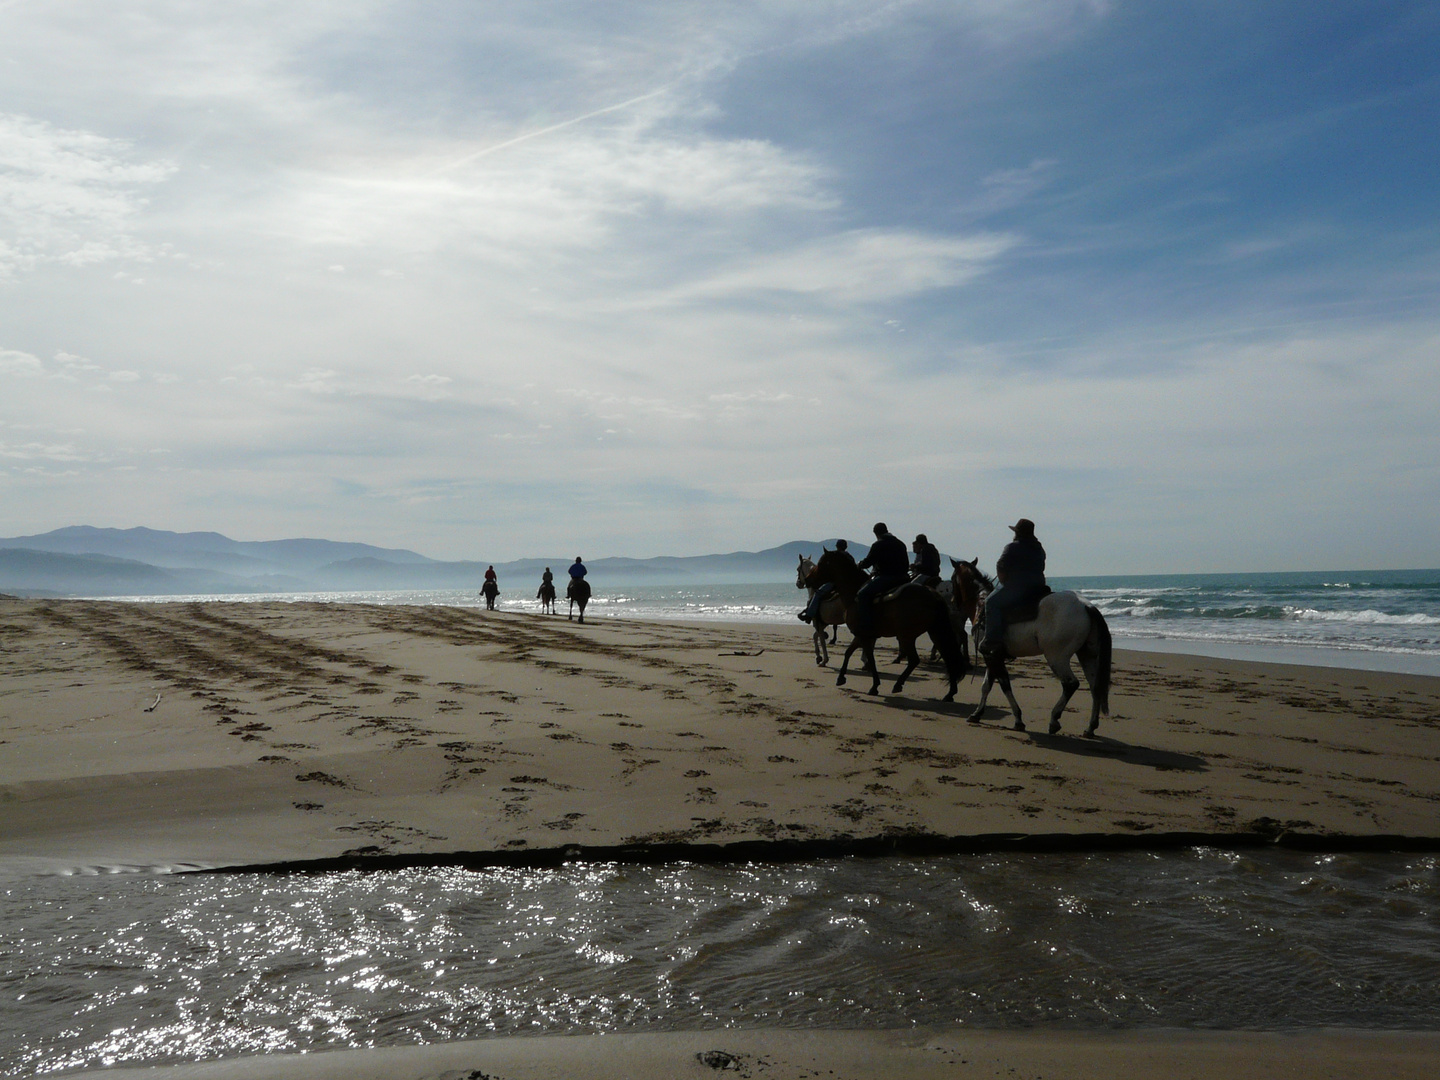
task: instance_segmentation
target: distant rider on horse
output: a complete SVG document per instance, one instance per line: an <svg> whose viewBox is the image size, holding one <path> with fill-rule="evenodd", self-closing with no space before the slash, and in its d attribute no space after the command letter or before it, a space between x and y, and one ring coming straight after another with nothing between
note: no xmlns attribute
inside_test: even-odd
<svg viewBox="0 0 1440 1080"><path fill-rule="evenodd" d="M817 589L804 610L796 616L803 622L812 623L822 605L836 590L836 586L830 582L826 582ZM855 559L848 551L848 542L843 538L837 540L835 551L848 561L853 564Z"/></svg>
<svg viewBox="0 0 1440 1080"><path fill-rule="evenodd" d="M880 597L908 581L909 561L905 545L899 538L890 533L886 525L881 521L872 527L876 540L865 559L857 563L860 569L871 569L871 580L858 591L856 598L856 637L874 637L874 604Z"/></svg>
<svg viewBox="0 0 1440 1080"><path fill-rule="evenodd" d="M937 547L929 542L925 534L920 532L915 538L911 548L916 557L914 562L909 565L909 573L912 580L929 588L934 588L940 583L941 569L941 555Z"/></svg>
<svg viewBox="0 0 1440 1080"><path fill-rule="evenodd" d="M982 654L1003 653L1008 614L1017 608L1038 599L1045 589L1046 552L1036 537L1034 522L1022 517L1010 528L1015 535L1013 540L1004 549L996 564L997 588L985 599L985 636L978 649Z"/></svg>

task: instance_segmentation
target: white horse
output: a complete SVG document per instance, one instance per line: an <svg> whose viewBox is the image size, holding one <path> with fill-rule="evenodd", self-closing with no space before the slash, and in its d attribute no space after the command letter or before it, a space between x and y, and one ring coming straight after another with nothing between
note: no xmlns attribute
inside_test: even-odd
<svg viewBox="0 0 1440 1080"><path fill-rule="evenodd" d="M1013 620L1006 626L1005 653L986 658L987 668L979 702L969 720L978 723L993 684L998 681L1014 715L1014 730L1025 731L1020 708L1012 692L1005 659L1043 654L1061 684L1062 692L1050 715L1049 735L1060 732L1060 717L1080 683L1071 669L1072 656L1079 659L1092 694L1092 711L1085 737L1094 736L1102 713L1109 715L1108 695L1112 665L1112 638L1104 617L1094 606L1072 591L1049 593L1040 600L1033 615L1023 621ZM975 570L982 585L973 632L977 650L984 633L984 599L996 588L992 580Z"/></svg>
<svg viewBox="0 0 1440 1080"><path fill-rule="evenodd" d="M844 621L844 607L837 594L833 594L821 606L812 623L814 645L817 665L825 667L828 663L828 652L826 630L830 630L829 644L838 644L838 628ZM809 584L807 580L816 563L807 556L800 554L797 575L796 587L807 589L809 599L813 600L818 588Z"/></svg>

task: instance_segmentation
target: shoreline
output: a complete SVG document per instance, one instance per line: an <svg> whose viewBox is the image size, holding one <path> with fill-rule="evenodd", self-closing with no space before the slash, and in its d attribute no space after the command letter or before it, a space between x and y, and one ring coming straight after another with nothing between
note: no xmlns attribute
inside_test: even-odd
<svg viewBox="0 0 1440 1080"><path fill-rule="evenodd" d="M1440 653L1362 645L1318 644L1201 636L1187 637L1183 632L1132 634L1112 622L1117 650L1197 657L1440 677ZM198 596L149 595L48 597L36 596L10 597L33 601L156 605L179 604L266 604L287 605L320 603L350 605L453 607L460 610L481 610L483 601L464 590L433 590L454 599L420 601L406 598L426 594L425 590L328 591L308 594L218 594ZM591 614L594 621L659 622L699 626L720 625L770 631L794 628L793 615L804 603L804 595L797 595L793 605L774 604L783 614L767 619L756 619L747 614L714 615L704 618L648 612L633 614L627 609L606 610L604 596L592 603ZM533 599L507 600L502 596L498 612L513 616L538 615ZM754 585L789 591L789 583L761 582ZM634 590L632 585L616 586L620 593ZM694 588L703 589L714 587L698 583ZM1083 586L1066 584L1083 592ZM466 603L456 602L463 593ZM1154 576L1138 575L1145 581Z"/></svg>
<svg viewBox="0 0 1440 1080"><path fill-rule="evenodd" d="M636 859L765 858L935 850L1146 849L1198 842L1343 848L1431 845L1440 834L1439 678L1118 650L1112 712L1095 739L1080 739L1089 691L1076 694L1058 737L1041 734L1059 685L1041 662L1014 665L1015 688L1033 730L1016 733L1003 703L970 723L979 680L964 681L956 704L940 703L941 673L922 666L902 696L867 697L863 678L837 689L832 668L815 666L808 628L729 623L567 619L434 607L278 603L134 605L122 602L0 601L0 799L8 825L0 839L0 864L86 873L101 869L330 866L515 859L536 864L577 852Z"/></svg>
<svg viewBox="0 0 1440 1080"><path fill-rule="evenodd" d="M575 863L638 865L689 863L708 865L778 864L849 858L929 857L1004 853L1049 854L1120 852L1159 852L1209 847L1243 850L1281 850L1318 853L1426 854L1440 852L1440 836L1316 834L1282 832L1186 832L1138 835L1117 833L1009 833L948 836L924 834L796 841L740 841L729 844L689 843L603 846L571 845L524 850L459 851L409 854L340 856L308 860L180 869L173 872L197 874L298 874L438 868L487 869L501 868L544 869Z"/></svg>
<svg viewBox="0 0 1440 1080"><path fill-rule="evenodd" d="M1141 1080L1232 1080L1285 1077L1308 1080L1419 1080L1433 1076L1440 1059L1440 1032L1317 1029L1313 1031L1207 1031L1159 1028L1104 1032L1088 1030L947 1030L761 1029L731 1028L694 1031L560 1036L516 1036L405 1047L356 1049L243 1057L185 1064L94 1069L61 1074L107 1076L122 1080L250 1080L260 1077L300 1080L669 1080L676 1078L733 1077L760 1080L813 1080L816 1076L850 1080L978 1080L999 1075L1048 1080L1096 1080L1121 1074Z"/></svg>

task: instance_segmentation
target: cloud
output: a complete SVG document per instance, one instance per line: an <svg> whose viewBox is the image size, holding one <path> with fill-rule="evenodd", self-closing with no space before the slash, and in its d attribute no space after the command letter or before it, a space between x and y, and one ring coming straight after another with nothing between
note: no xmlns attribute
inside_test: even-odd
<svg viewBox="0 0 1440 1080"><path fill-rule="evenodd" d="M1019 242L1017 237L1004 234L984 234L967 237L949 237L906 231L872 229L851 231L813 241L796 249L761 255L724 269L712 276L671 290L663 298L672 302L691 302L718 297L784 293L821 297L832 302L875 302L900 298L932 290L957 287L976 278Z"/></svg>
<svg viewBox="0 0 1440 1080"><path fill-rule="evenodd" d="M0 280L10 279L47 261L78 267L118 259L145 259L150 249L130 233L144 202L140 190L164 182L175 170L167 161L134 161L130 144L89 132L60 129L42 121L11 114L0 114Z"/></svg>
<svg viewBox="0 0 1440 1080"><path fill-rule="evenodd" d="M16 376L26 378L36 378L42 376L44 372L43 364L35 356L16 350L0 348L0 375Z"/></svg>

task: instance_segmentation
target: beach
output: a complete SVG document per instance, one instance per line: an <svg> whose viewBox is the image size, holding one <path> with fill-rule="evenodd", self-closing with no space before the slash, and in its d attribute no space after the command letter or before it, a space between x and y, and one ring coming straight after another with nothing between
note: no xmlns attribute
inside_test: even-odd
<svg viewBox="0 0 1440 1080"><path fill-rule="evenodd" d="M980 723L969 723L979 679L964 682L955 704L944 704L941 672L923 667L901 696L867 696L865 676L837 689L832 670L815 666L808 631L737 625L573 621L456 609L317 604L137 604L3 600L2 793L5 821L0 857L75 866L253 865L340 857L837 840L913 836L1251 834L1316 838L1440 837L1439 680L1424 677L1118 651L1111 712L1094 740L1081 739L1090 697L1078 692L1056 738L1042 734L1059 685L1036 660L1013 664L1015 690L1032 730L1016 733L998 690Z"/></svg>
<svg viewBox="0 0 1440 1080"><path fill-rule="evenodd" d="M837 689L832 668L816 667L808 628L725 623L590 621L444 607L268 603L127 603L49 600L0 600L0 868L11 875L251 867L556 866L580 860L758 862L850 854L1157 849L1198 844L1342 851L1440 848L1440 678L1117 650L1110 712L1095 739L1080 739L1091 703L1082 688L1054 737L1043 734L1059 685L1036 661L1012 664L1015 688L1031 730L1017 733L999 692L974 724L979 678L963 681L955 704L944 704L942 672L923 665L901 696L866 696L866 676ZM897 1075L1108 1075L1121 1059L1134 1075L1286 1075L1358 1075L1382 1059L1386 1075L1428 1075L1440 1054L1426 1033L1104 1033L870 1032L808 1042L795 1031L532 1038L177 1065L181 1075L470 1075L578 1075ZM693 1056L712 1049L745 1056L718 1072Z"/></svg>

